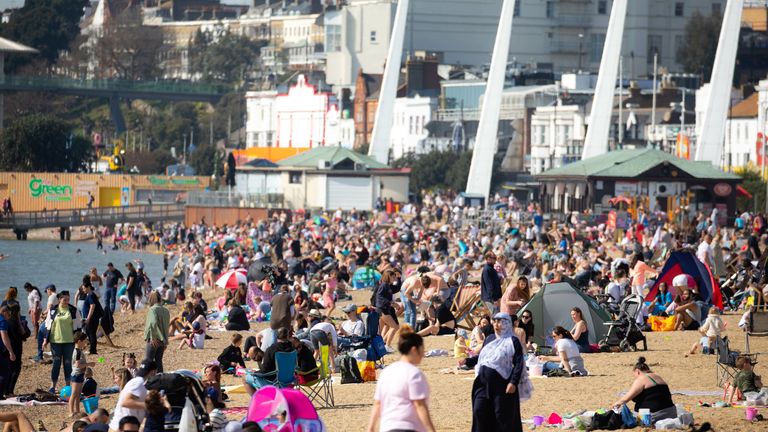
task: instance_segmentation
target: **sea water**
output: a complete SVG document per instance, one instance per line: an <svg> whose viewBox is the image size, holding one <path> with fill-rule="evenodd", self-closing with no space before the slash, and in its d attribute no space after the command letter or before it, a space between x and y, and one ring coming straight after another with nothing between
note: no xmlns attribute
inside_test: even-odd
<svg viewBox="0 0 768 432"><path fill-rule="evenodd" d="M126 263L139 259L144 262L146 272L152 282L153 287L159 286L163 275L163 256L158 253L112 250L110 246L105 246L106 253L97 249L95 242L20 241L0 241L0 254L8 256L0 262L0 300L4 299L9 287L14 286L18 288L18 299L21 304L22 314L27 315L27 292L23 289L24 283L29 282L40 289L45 304L45 287L50 284L54 284L58 291L69 290L72 298L80 285L83 277L92 267L96 267L100 276L105 272L107 263L111 262L123 275L127 277ZM176 262L174 258L169 264L170 270ZM153 245L150 250L154 251Z"/></svg>

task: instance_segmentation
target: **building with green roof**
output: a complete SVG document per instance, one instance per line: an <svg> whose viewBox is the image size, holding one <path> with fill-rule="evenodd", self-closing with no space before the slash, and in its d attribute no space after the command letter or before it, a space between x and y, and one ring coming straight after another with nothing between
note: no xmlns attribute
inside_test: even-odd
<svg viewBox="0 0 768 432"><path fill-rule="evenodd" d="M410 170L392 168L369 157L346 148L333 146L322 146L311 149L278 161L274 165L253 164L237 167L236 178L237 192L248 195L253 194L282 194L285 206L292 209L309 208L328 210L338 209L367 211L375 208L377 204L390 199L396 202L407 202Z"/></svg>
<svg viewBox="0 0 768 432"><path fill-rule="evenodd" d="M545 211L559 212L582 211L589 208L598 212L611 207L610 200L616 197L627 197L636 202L650 205L649 211L668 211L672 207L681 205L681 198L690 203L689 211L709 211L716 206L722 216L735 209L735 199L738 193L747 193L740 187L741 177L721 170L709 163L686 160L656 149L646 148L614 151L546 171L536 176L541 186L540 193L541 201Z"/></svg>

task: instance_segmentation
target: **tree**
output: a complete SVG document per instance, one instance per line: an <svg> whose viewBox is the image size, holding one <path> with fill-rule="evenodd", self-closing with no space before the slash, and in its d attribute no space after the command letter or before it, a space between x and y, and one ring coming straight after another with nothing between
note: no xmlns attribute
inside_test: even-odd
<svg viewBox="0 0 768 432"><path fill-rule="evenodd" d="M202 80L212 82L221 82L231 84L240 84L245 81L258 63L261 48L266 44L262 41L254 41L244 36L233 34L225 30L220 31L198 31L192 46L191 53L192 72L200 76Z"/></svg>
<svg viewBox="0 0 768 432"><path fill-rule="evenodd" d="M743 180L742 187L754 196L750 199L739 196L736 200L737 208L740 212L747 211L756 211L760 212L764 210L766 205L766 183L763 179L759 169L753 165L736 169L735 174L739 175Z"/></svg>
<svg viewBox="0 0 768 432"><path fill-rule="evenodd" d="M701 15L697 10L688 21L686 25L683 41L677 53L679 60L685 71L689 73L700 74L705 82L709 81L712 70L722 22L722 16L718 13L714 13L707 17Z"/></svg>
<svg viewBox="0 0 768 432"><path fill-rule="evenodd" d="M37 58L41 58L49 65L55 63L59 57L60 52L65 51L69 48L70 44L80 32L79 22L82 17L84 8L89 2L85 0L27 0L24 6L13 13L10 21L0 27L0 35L11 40L27 45L41 52L35 55L15 55L8 58L5 64L7 72L13 72Z"/></svg>
<svg viewBox="0 0 768 432"><path fill-rule="evenodd" d="M466 152L458 153L450 151L433 151L426 154L418 155L408 154L392 163L396 167L406 167L411 168L410 183L410 191L418 195L422 190L449 189L459 192L465 191L472 156L472 152ZM492 190L498 185L501 179L498 175L504 154L494 157L493 171L491 185Z"/></svg>
<svg viewBox="0 0 768 432"><path fill-rule="evenodd" d="M228 133L233 133L245 126L245 98L243 93L230 93L223 96L211 112L203 114L200 118L200 142L215 142L228 137ZM210 125L213 125L213 140L210 139Z"/></svg>
<svg viewBox="0 0 768 432"><path fill-rule="evenodd" d="M73 133L73 126L52 116L36 114L20 118L0 132L0 170L13 171L72 172L85 171L88 167L88 162L92 160L92 148L88 140Z"/></svg>
<svg viewBox="0 0 768 432"><path fill-rule="evenodd" d="M208 144L202 144L196 148L194 152L190 156L189 165L195 169L197 175L204 176L209 176L215 173L218 178L221 179L224 173L224 154L214 147Z"/></svg>
<svg viewBox="0 0 768 432"><path fill-rule="evenodd" d="M163 42L162 32L157 26L143 26L140 7L131 7L120 13L114 21L104 28L103 34L96 38L93 48L93 56L98 65L97 72L101 77L131 80L146 80L155 78L159 75L158 58Z"/></svg>

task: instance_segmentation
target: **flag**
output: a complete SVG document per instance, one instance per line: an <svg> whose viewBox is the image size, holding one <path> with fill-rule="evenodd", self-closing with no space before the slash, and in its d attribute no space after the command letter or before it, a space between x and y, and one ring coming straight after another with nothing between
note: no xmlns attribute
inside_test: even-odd
<svg viewBox="0 0 768 432"><path fill-rule="evenodd" d="M756 146L756 155L757 163L758 167L762 167L765 162L764 147L764 137L762 133L758 131L757 135Z"/></svg>
<svg viewBox="0 0 768 432"><path fill-rule="evenodd" d="M683 159L690 160L690 143L689 138L681 132L678 135L676 145L676 153L677 157Z"/></svg>

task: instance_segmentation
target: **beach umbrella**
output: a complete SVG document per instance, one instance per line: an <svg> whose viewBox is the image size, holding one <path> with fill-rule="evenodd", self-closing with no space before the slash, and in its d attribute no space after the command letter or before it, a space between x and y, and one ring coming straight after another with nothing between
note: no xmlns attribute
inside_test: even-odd
<svg viewBox="0 0 768 432"><path fill-rule="evenodd" d="M321 226L327 224L327 222L328 222L326 218L319 216L315 216L314 219L314 223L315 225L319 225Z"/></svg>
<svg viewBox="0 0 768 432"><path fill-rule="evenodd" d="M234 270L230 270L221 275L217 280L216 283L217 286L228 289L233 290L237 289L240 283L247 284L247 272L243 269L236 269Z"/></svg>
<svg viewBox="0 0 768 432"><path fill-rule="evenodd" d="M259 282L265 279L267 276L266 272L264 271L265 267L272 265L271 259L267 257L263 257L263 258L256 260L252 263L248 269L247 273L247 277L248 281L252 281Z"/></svg>

